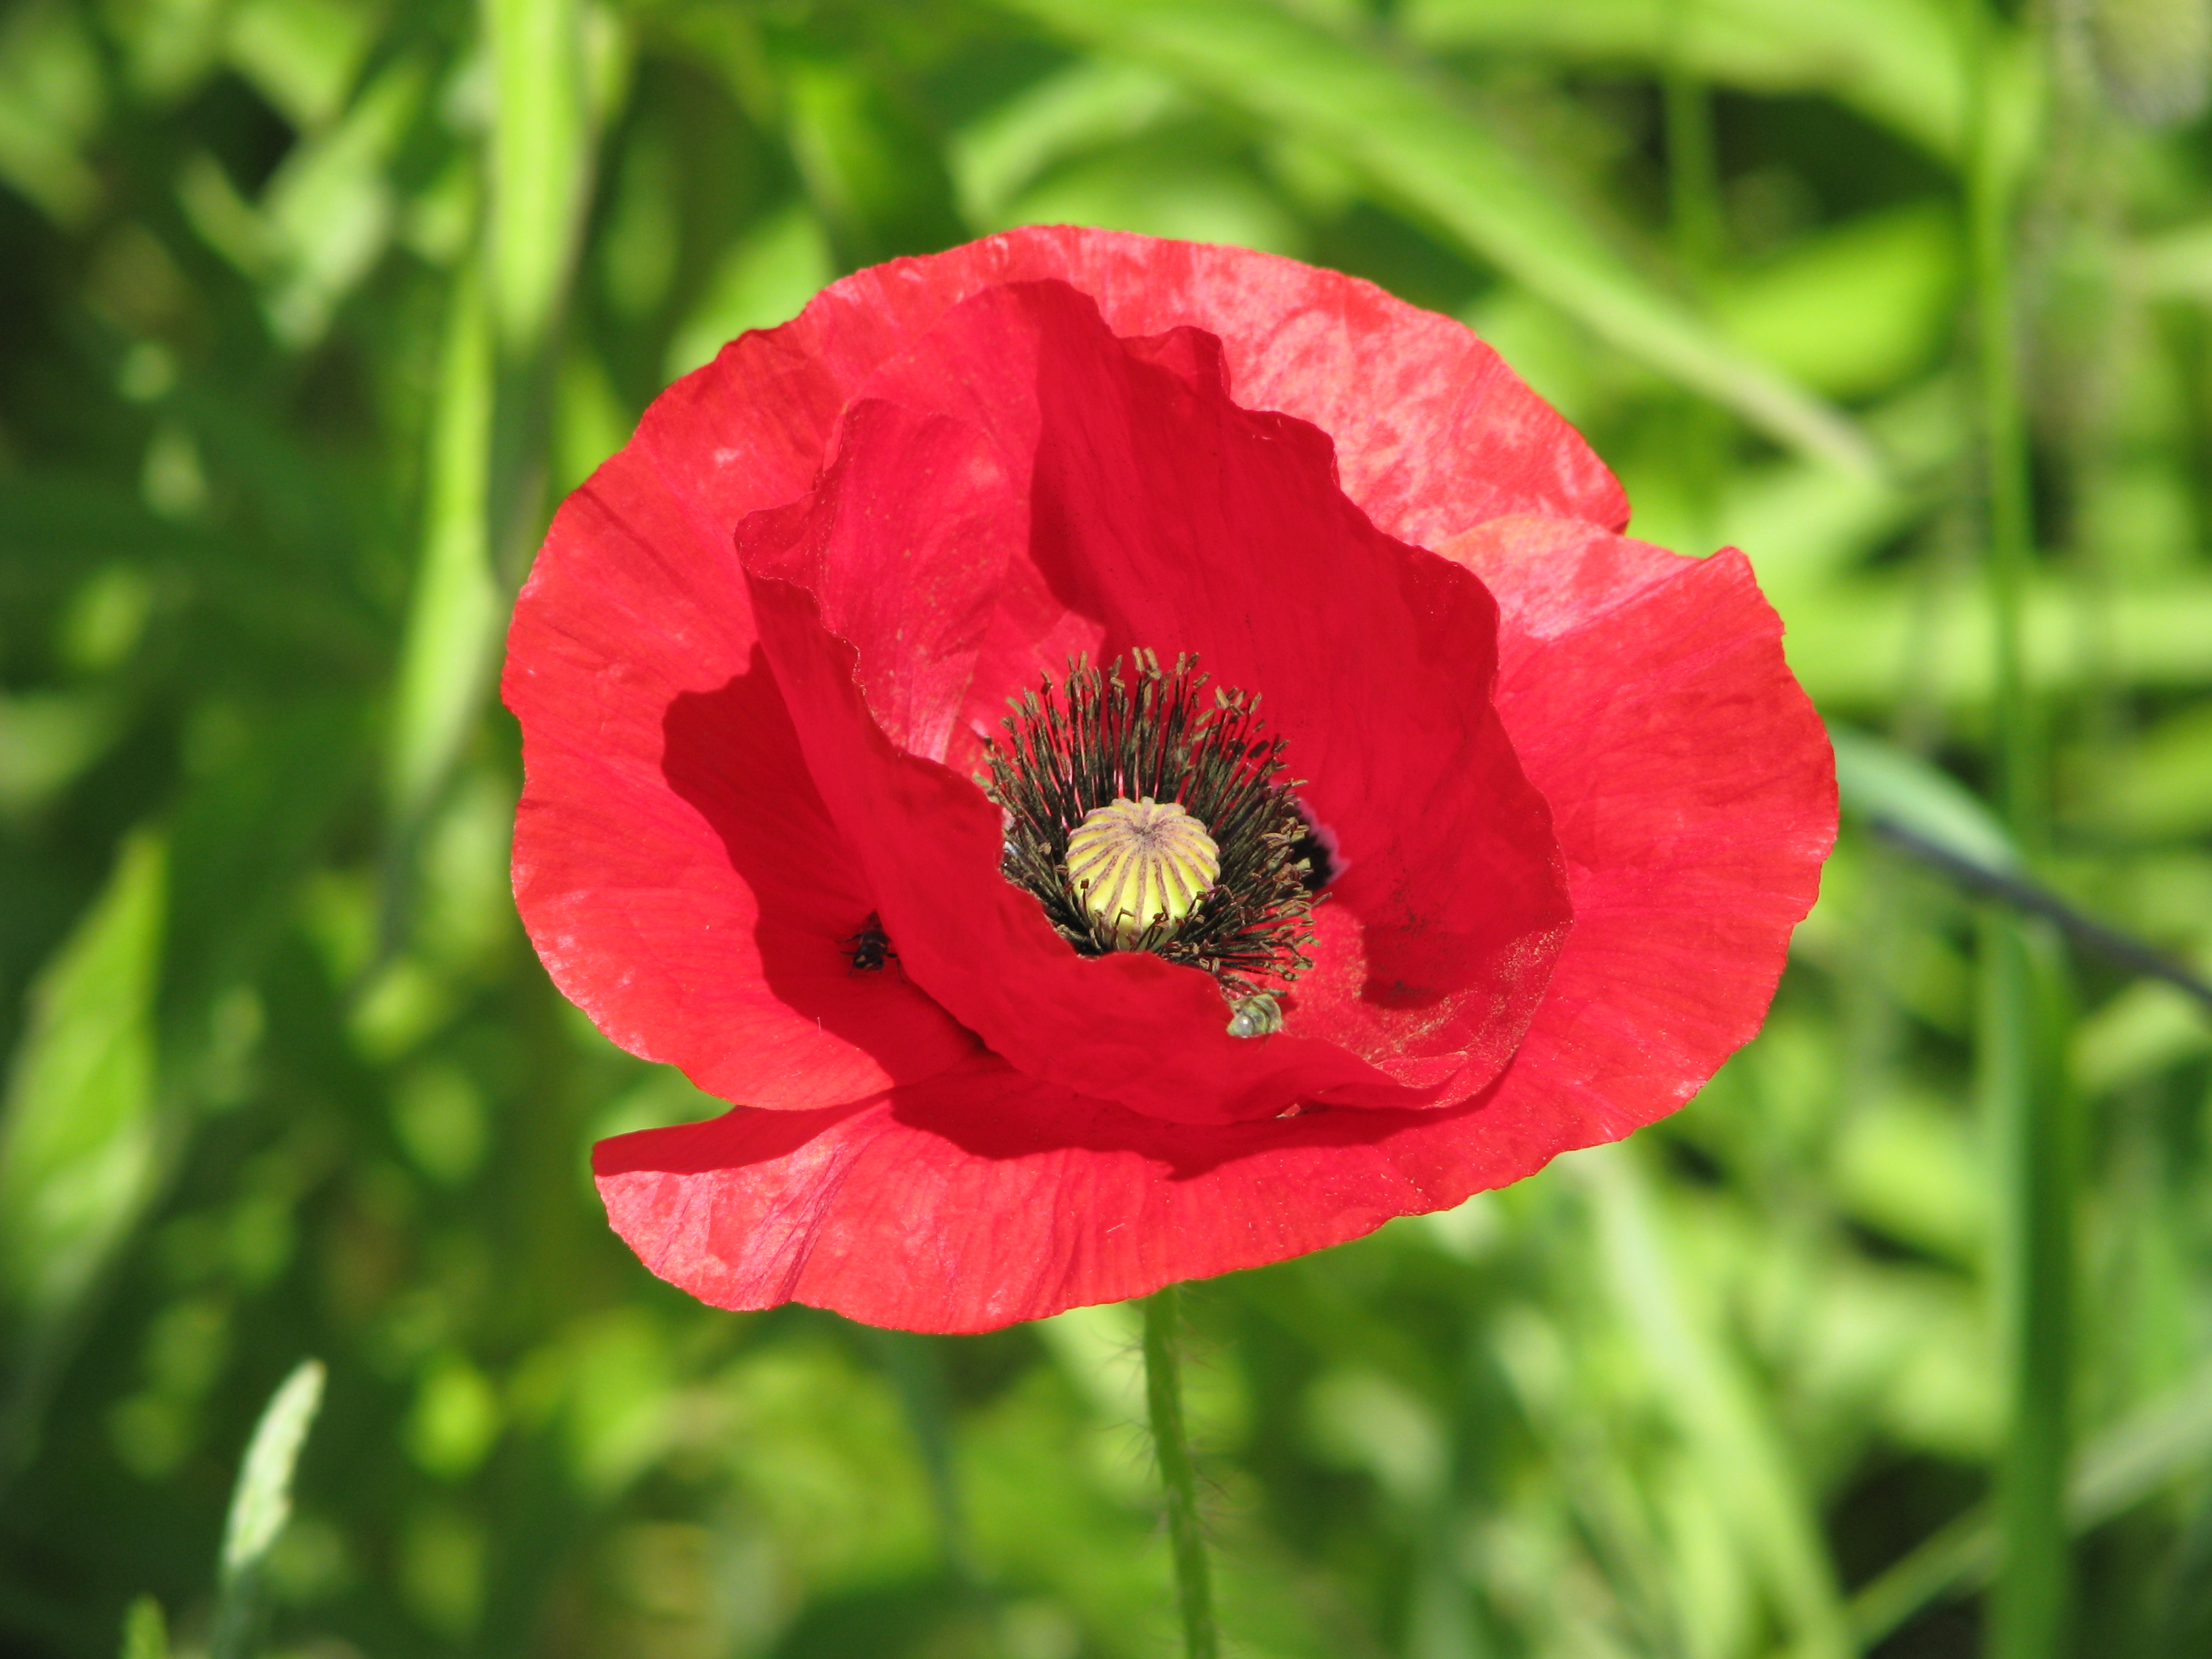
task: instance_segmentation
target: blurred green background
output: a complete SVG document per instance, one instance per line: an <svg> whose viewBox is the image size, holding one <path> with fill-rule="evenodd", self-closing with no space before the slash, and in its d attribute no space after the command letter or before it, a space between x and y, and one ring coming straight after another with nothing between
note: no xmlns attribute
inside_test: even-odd
<svg viewBox="0 0 2212 1659"><path fill-rule="evenodd" d="M2033 867L2073 902L2201 967L2212 960L2212 149L2202 118L2212 14L2203 0L2087 0L1987 14L1956 0L9 0L0 26L0 1655L106 1659L137 1596L155 1598L182 1652L209 1642L229 1487L263 1402L305 1355L329 1368L287 1527L263 1565L268 1652L313 1659L1164 1656L1174 1634L1129 1309L1099 1308L977 1339L897 1337L803 1310L726 1316L659 1285L606 1231L585 1172L594 1136L715 1110L679 1078L617 1053L550 989L506 890L516 733L489 696L505 608L553 502L616 447L659 387L847 269L1027 221L1073 221L1269 248L1353 272L1479 327L1621 473L1644 537L1692 551L1740 543L1784 616L1797 672L1855 745L1858 794L2006 850L1964 792L1990 794L1993 667L1978 438L1971 195L2008 213L2038 535L2021 624L2051 819ZM1190 1388L1233 1654L1434 1659L1972 1655L1983 1644L1992 1474L2008 1443L2007 1237L2055 1239L2080 1310L2057 1354L2081 1654L2212 1652L2212 1027L2179 990L2075 958L2067 1015L2044 1018L2059 1196L2023 1218L1975 1101L1976 907L1850 819L1765 1034L1666 1125L1444 1214L1191 1292Z"/></svg>

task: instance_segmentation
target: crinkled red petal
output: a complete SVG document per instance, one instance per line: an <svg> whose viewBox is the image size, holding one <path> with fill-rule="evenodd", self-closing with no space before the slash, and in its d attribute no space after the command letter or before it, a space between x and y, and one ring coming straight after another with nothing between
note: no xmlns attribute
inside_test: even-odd
<svg viewBox="0 0 2212 1659"><path fill-rule="evenodd" d="M677 1063L705 1091L763 1107L809 1109L852 1100L963 1061L976 1042L893 964L859 972L843 946L875 905L859 867L821 805L758 641L727 535L704 538L636 452L624 451L563 505L514 621L502 691L522 726L526 783L517 820L513 878L522 918L555 982L616 1042L647 1058Z"/></svg>
<svg viewBox="0 0 2212 1659"><path fill-rule="evenodd" d="M767 647L816 777L915 979L1020 1071L1181 1121L1272 1116L1297 1103L1425 1105L1446 1088L1470 1094L1502 1066L1534 1012L1568 917L1563 883L1543 805L1523 777L1488 697L1494 669L1495 604L1464 569L1380 535L1336 486L1328 438L1300 421L1238 409L1219 382L1218 343L1191 330L1131 347L1107 332L1091 301L1060 283L995 289L963 303L867 384L841 430L836 465L805 502L748 519L738 535ZM1331 927L1315 975L1297 984L1287 1033L1256 1044L1227 1036L1224 1002L1206 975L1137 954L1080 958L1051 932L1036 902L997 876L998 812L939 757L977 757L974 729L1001 712L1010 693L1063 672L1071 640L1114 658L1134 647L1197 652L1221 682L1256 691L1308 785L1301 793L1348 863L1324 906Z"/></svg>
<svg viewBox="0 0 2212 1659"><path fill-rule="evenodd" d="M594 1148L594 1174L614 1225L653 1272L710 1304L743 1310L798 1300L874 1324L944 1333L988 1329L1082 1304L1145 1294L1168 1283L1278 1260L1363 1234L1395 1215L1436 1207L1510 1175L1485 1180L1462 1136L1438 1133L1471 1112L1333 1111L1259 1123L1205 1126L1170 1122L1074 1093L988 1061L866 1102L807 1115L735 1109L712 1121L624 1135Z"/></svg>
<svg viewBox="0 0 2212 1659"><path fill-rule="evenodd" d="M1502 605L1498 706L1534 783L1553 804L1577 917L1546 996L1510 1067L1484 1096L1462 1107L1420 1112L1334 1111L1212 1127L1170 1125L1014 1075L992 1060L812 1118L750 1112L602 1143L594 1166L615 1226L655 1271L707 1301L737 1308L798 1299L875 1322L923 1330L977 1330L1297 1255L1528 1175L1561 1151L1617 1138L1679 1106L1759 1026L1835 831L1835 786L1826 732L1782 659L1779 625L1739 554L1688 560L1577 524L1528 519L1480 526L1453 548L1484 575Z"/></svg>
<svg viewBox="0 0 2212 1659"><path fill-rule="evenodd" d="M1569 521L1512 518L1480 526L1447 549L1486 578L1503 607L1498 706L1530 777L1549 802L1569 866L1577 923L1512 1069L1577 1146L1615 1139L1683 1103L1760 1026L1782 970L1791 928L1812 908L1838 812L1832 751L1820 719L1783 659L1780 622L1760 593L1748 560L1733 548L1699 561Z"/></svg>
<svg viewBox="0 0 2212 1659"><path fill-rule="evenodd" d="M790 324L732 341L714 361L672 387L647 412L635 437L686 508L725 535L747 514L791 501L812 485L844 409L863 381L965 299L1003 283L1060 279L1095 299L1109 330L1126 339L1194 326L1223 341L1231 393L1246 408L1280 410L1331 434L1346 491L1387 535L1430 546L1478 522L1513 513L1572 517L1619 530L1629 517L1621 488L1572 428L1463 325L1401 301L1366 282L1266 253L1076 227L1012 229L941 253L872 266L831 284Z"/></svg>

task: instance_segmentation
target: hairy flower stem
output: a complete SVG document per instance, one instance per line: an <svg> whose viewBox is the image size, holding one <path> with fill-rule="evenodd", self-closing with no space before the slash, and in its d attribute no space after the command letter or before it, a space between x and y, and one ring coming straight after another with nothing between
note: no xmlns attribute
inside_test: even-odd
<svg viewBox="0 0 2212 1659"><path fill-rule="evenodd" d="M1144 1300L1144 1351L1149 1413L1161 1474L1187 1659L1218 1659L1218 1638L1212 1607L1208 1565L1198 1515L1195 1478L1184 1426L1177 1344L1179 1336L1179 1286L1170 1285Z"/></svg>
<svg viewBox="0 0 2212 1659"><path fill-rule="evenodd" d="M2069 1441L2074 1168L2057 1062L2063 1019L2063 974L2049 926L1992 909L1982 923L1983 988L1978 1061L1996 1176L1994 1291L2010 1398L2008 1431L1996 1474L2002 1554L1987 1625L1991 1659L2054 1659L2066 1646L2071 1576L2063 1502ZM1988 540L1987 574L1995 670L1992 700L2000 802L2009 829L2032 861L2047 839L2036 716L2024 685L2021 612L2035 550L2030 457L2017 355L2015 187L1998 119L2008 61L1984 0L1960 0L1963 56L1972 82L1965 156L1966 215L1977 330L1977 386Z"/></svg>

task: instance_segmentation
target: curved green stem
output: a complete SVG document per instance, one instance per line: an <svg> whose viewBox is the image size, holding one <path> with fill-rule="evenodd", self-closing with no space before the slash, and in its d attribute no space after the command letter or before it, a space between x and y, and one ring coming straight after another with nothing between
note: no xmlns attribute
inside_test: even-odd
<svg viewBox="0 0 2212 1659"><path fill-rule="evenodd" d="M1188 1659L1218 1659L1218 1638L1212 1607L1208 1564L1198 1514L1195 1479L1184 1425L1178 1356L1179 1286L1170 1285L1143 1303L1147 1406L1161 1473L1180 1611Z"/></svg>
<svg viewBox="0 0 2212 1659"><path fill-rule="evenodd" d="M2002 1353L2010 1383L2009 1424L1996 1470L1996 1509L2003 1547L1989 1609L1989 1648L1995 1659L2054 1659L2066 1647L2071 1575L2063 1494L2069 1446L2075 1169L2063 1091L2063 967L2048 924L1995 912L1984 917L1978 1065L1997 1182L1994 1275ZM2036 545L2028 438L2017 362L2019 318L2014 290L2016 189L2000 140L1996 99L2005 57L1986 0L1960 0L1964 57L1972 82L1965 156L1966 216L1978 334L1978 387L1988 539L1987 577L1994 648L1993 720L1998 792L2007 824L2032 862L2046 848L2048 832L2039 729L2023 664L2022 612Z"/></svg>

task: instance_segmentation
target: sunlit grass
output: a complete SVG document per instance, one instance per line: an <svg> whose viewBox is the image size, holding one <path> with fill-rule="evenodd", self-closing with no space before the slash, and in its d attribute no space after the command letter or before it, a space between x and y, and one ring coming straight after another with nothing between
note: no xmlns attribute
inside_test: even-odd
<svg viewBox="0 0 2212 1659"><path fill-rule="evenodd" d="M2046 36L2002 8L1968 50L1955 0L1242 0L594 4L33 0L0 25L0 1041L10 1046L0 1157L0 1647L106 1657L204 1650L217 1624L225 1509L256 1418L303 1358L328 1368L287 1525L255 1569L272 1654L1134 1657L1171 1650L1177 1625L1129 1310L969 1339L890 1343L811 1311L719 1315L654 1282L608 1234L581 1165L591 1137L711 1113L718 1103L611 1048L546 985L506 897L515 738L489 695L506 605L548 514L669 380L853 265L1047 217L1251 244L1341 267L1475 325L1585 432L1630 489L1636 533L1695 552L1741 544L1787 623L1790 657L1847 750L1845 835L1765 1033L1656 1132L1349 1247L1185 1291L1185 1395L1226 1653L1458 1658L1974 1652L2006 1537L2045 1540L2002 1652L2172 1656L2212 1645L2212 1022L2181 990L2051 946L1868 830L1882 815L2027 878L2200 972L2212 966L2212 328L2203 29L2147 58L2127 29L2187 4L2109 0ZM1985 1121L1976 1091L1996 1028L2034 1089ZM2017 377L1992 390L1993 304L2013 309ZM1980 459L2014 417L2022 445L2010 495ZM2070 1647L2033 1601L2074 1578Z"/></svg>

